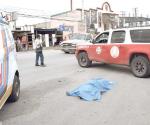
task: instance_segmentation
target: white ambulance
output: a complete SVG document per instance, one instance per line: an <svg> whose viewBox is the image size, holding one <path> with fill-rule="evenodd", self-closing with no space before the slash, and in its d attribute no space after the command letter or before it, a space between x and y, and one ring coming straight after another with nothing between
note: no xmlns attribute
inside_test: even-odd
<svg viewBox="0 0 150 125"><path fill-rule="evenodd" d="M19 73L17 64L16 60L16 56L15 45L13 37L8 25L7 26L7 22L4 21L4 18L0 17L0 110L6 101L7 100L11 101L9 102L14 102L18 100L19 99L20 91L20 86Z"/></svg>

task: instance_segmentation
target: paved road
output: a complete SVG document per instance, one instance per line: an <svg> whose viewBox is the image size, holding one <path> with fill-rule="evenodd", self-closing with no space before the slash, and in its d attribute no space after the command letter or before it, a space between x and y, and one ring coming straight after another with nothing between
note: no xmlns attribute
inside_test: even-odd
<svg viewBox="0 0 150 125"><path fill-rule="evenodd" d="M0 112L0 121L5 125L150 125L150 101L149 97L150 93L150 78L142 79L134 77L130 72L129 68L111 65L105 65L95 64L90 68L82 68L78 66L75 56L72 54L65 54L58 50L44 50L45 60L46 65L47 63L47 67L35 67L34 64L35 52L23 52L17 54L19 65L20 70L21 88L21 96L19 101L15 103L7 103ZM70 91L86 81L95 77L99 77L114 81L116 81L116 83L112 90L108 92L102 96L102 100L98 102L89 102L78 99L80 98L66 96L66 91Z"/></svg>

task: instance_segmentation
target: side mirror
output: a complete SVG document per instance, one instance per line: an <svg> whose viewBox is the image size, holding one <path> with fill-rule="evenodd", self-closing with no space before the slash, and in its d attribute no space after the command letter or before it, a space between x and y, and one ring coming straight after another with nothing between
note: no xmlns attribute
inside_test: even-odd
<svg viewBox="0 0 150 125"><path fill-rule="evenodd" d="M94 41L96 40L92 39L89 41L94 44L96 42Z"/></svg>

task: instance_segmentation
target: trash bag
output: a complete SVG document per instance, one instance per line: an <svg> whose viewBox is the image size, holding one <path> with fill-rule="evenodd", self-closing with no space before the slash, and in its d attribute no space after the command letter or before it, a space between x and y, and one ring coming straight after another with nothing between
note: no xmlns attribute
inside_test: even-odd
<svg viewBox="0 0 150 125"><path fill-rule="evenodd" d="M67 92L67 95L70 96L79 96L80 98L85 100L88 101L100 100L101 98L101 94L107 91L112 89L113 83L112 81L111 83L111 81L100 78L98 78L90 80L85 83L81 85L77 88L70 92Z"/></svg>

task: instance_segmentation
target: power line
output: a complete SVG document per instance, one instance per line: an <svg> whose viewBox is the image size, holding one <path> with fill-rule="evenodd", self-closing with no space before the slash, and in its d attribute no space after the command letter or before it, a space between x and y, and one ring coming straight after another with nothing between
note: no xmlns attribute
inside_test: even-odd
<svg viewBox="0 0 150 125"><path fill-rule="evenodd" d="M25 8L11 7L7 7L3 8L1 7L0 11L4 11L3 12L11 14L12 13L16 13L18 15L25 17L41 18L45 19L49 19L51 15L52 14L48 11L43 10L29 9Z"/></svg>
<svg viewBox="0 0 150 125"><path fill-rule="evenodd" d="M34 15L22 13L17 12L13 11L12 12L4 10L1 10L0 8L0 11L4 11L3 12L11 14L14 13L18 16L25 17L38 18L46 19L50 19L50 16L40 15Z"/></svg>
<svg viewBox="0 0 150 125"><path fill-rule="evenodd" d="M29 13L33 12L31 13L44 13L46 15L51 15L52 13L50 11L46 10L33 9L25 8L16 7L8 6L4 7L6 6L0 6L1 10L12 12L15 12L13 11L18 12Z"/></svg>
<svg viewBox="0 0 150 125"><path fill-rule="evenodd" d="M17 15L24 17L39 18L46 19L50 19L50 17L48 17L40 15L41 16L37 15L33 15L27 14L17 13Z"/></svg>

